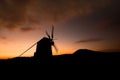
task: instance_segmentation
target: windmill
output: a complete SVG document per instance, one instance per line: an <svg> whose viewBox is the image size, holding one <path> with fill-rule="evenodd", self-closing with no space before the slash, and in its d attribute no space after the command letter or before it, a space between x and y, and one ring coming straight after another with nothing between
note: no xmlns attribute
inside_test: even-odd
<svg viewBox="0 0 120 80"><path fill-rule="evenodd" d="M58 50L55 45L54 40L54 26L52 25L51 37L50 35L49 35L47 31L46 32L47 37L44 37L40 40L35 43L25 51L20 55L19 54L19 58L21 56L29 50L36 45L37 45L36 50L36 52L34 54L34 59L39 60L43 60L48 59L52 57L52 45L54 47L57 52Z"/></svg>

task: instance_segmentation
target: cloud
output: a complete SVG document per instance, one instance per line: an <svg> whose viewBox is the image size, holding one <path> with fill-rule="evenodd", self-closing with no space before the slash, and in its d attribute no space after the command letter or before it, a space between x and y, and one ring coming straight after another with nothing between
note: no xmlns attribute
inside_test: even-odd
<svg viewBox="0 0 120 80"><path fill-rule="evenodd" d="M27 22L29 24L34 23L39 24L56 23L60 23L58 22L64 21L77 16L81 16L89 14L93 12L97 9L102 8L107 5L110 0L102 0L98 1L94 0L62 0L0 0L0 28L6 28L10 30L15 28L19 28L23 27L23 25Z"/></svg>
<svg viewBox="0 0 120 80"><path fill-rule="evenodd" d="M109 0L104 1L106 0L94 1L96 0L68 0L70 1L64 0L56 0L58 1L54 0L38 0L34 2L33 3L30 9L32 10L34 10L30 13L37 16L41 21L42 23L42 21L45 22L43 21L48 22L58 22L63 21L68 19L73 18L77 16L81 16L86 15L91 13L97 8L99 9L101 7L107 6L106 5L108 1ZM95 5L98 4L100 5Z"/></svg>
<svg viewBox="0 0 120 80"><path fill-rule="evenodd" d="M0 0L0 21L1 25L0 23L0 28L15 29L13 28L20 27L23 23L24 25L24 23L26 20L27 7L29 3L30 0Z"/></svg>
<svg viewBox="0 0 120 80"><path fill-rule="evenodd" d="M95 38L89 38L91 39L87 39L76 41L76 43L85 43L98 42L103 41L103 39Z"/></svg>
<svg viewBox="0 0 120 80"><path fill-rule="evenodd" d="M33 27L23 27L19 29L23 32L27 32L35 30L35 28Z"/></svg>
<svg viewBox="0 0 120 80"><path fill-rule="evenodd" d="M7 39L7 37L0 35L0 39L5 40Z"/></svg>
<svg viewBox="0 0 120 80"><path fill-rule="evenodd" d="M109 0L112 2L108 5L110 6L107 6L100 10L96 10L96 13L93 15L97 15L93 18L96 18L96 22L98 25L98 26L102 27L102 28L107 30L108 29L120 29L120 19L119 21L120 17L120 9L119 11L120 5L119 6L120 1L118 0Z"/></svg>
<svg viewBox="0 0 120 80"><path fill-rule="evenodd" d="M75 19L71 20L71 24L72 22L76 24L75 25L77 24L82 25L90 29L96 29L97 31L97 28L100 32L100 30L105 31L103 30L107 31L105 30L110 30L112 31L113 29L118 30L116 29L120 30L120 19L119 21L120 17L120 9L119 11L120 5L119 6L120 0L112 0L96 1L94 0L93 3L92 0L90 0L91 2L90 4L89 2L89 5L92 4L94 5L90 5L93 7L90 7L90 10L92 10L92 12L86 15L76 17ZM97 4L99 6L96 6ZM100 4L97 3L99 2ZM95 4L96 2L96 5Z"/></svg>

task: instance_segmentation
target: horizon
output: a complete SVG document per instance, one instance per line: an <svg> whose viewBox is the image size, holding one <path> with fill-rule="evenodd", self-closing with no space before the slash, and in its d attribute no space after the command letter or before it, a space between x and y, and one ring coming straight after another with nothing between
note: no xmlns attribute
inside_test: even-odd
<svg viewBox="0 0 120 80"><path fill-rule="evenodd" d="M111 51L109 50L110 51L106 50L101 51L97 50L84 49L83 49L80 49L76 50L74 52L70 53L65 53L57 54L53 53L53 56L65 55L69 54L67 55L72 54L74 54L76 51L81 50L86 50L87 51L88 50L98 52L111 53L113 53L120 52L119 50L112 50ZM16 56L11 56L7 55L9 56L1 56L0 59L10 59L19 57L18 55ZM24 54L21 56L20 57L33 57L34 55L35 54L31 55L26 55ZM19 53L19 55L20 55L20 54ZM25 55L26 56L24 56L24 55Z"/></svg>
<svg viewBox="0 0 120 80"><path fill-rule="evenodd" d="M51 27L53 24L55 28L54 35L55 43L59 51L60 52L56 53L53 47L52 51L53 49L53 55L70 54L79 49L87 49L97 51L105 51L109 52L120 51L120 36L119 38L120 30L120 20L119 22L120 16L120 9L119 11L120 5L119 6L120 1L118 0L102 0L98 1L94 0L68 0L70 1L64 0L33 0L0 0L0 58L4 58L15 57L19 55L27 49L36 42L46 36L45 32L47 31L50 35L51 33ZM23 56L33 56L36 49L35 45L30 51L26 52Z"/></svg>

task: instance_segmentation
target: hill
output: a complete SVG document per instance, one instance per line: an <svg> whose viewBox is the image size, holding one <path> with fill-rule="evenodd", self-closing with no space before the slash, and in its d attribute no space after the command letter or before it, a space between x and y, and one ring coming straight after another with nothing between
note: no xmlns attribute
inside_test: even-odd
<svg viewBox="0 0 120 80"><path fill-rule="evenodd" d="M18 57L10 59L4 60L0 60L0 64L77 64L84 65L82 64L87 65L92 65L90 64L99 65L111 65L115 64L119 65L120 63L120 52L101 52L95 51L84 49L80 49L76 51L72 54L68 54L56 56L52 56L52 57L48 59L49 58L44 59L44 61L37 61L33 58L35 57Z"/></svg>

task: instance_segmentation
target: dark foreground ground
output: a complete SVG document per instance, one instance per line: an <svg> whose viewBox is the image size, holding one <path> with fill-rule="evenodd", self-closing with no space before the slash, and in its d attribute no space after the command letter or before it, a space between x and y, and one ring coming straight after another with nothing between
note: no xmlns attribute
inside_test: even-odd
<svg viewBox="0 0 120 80"><path fill-rule="evenodd" d="M120 52L108 52L110 53L106 52L97 52L89 50L83 49L82 50L78 50L74 53L70 55L66 55L54 56L53 57L49 59L45 59L44 61L37 61L33 59L35 58L31 57L18 57L10 59L4 60L0 60L0 64L77 64L84 65L82 64L87 65L93 65L91 64L96 65L119 65L120 63Z"/></svg>

